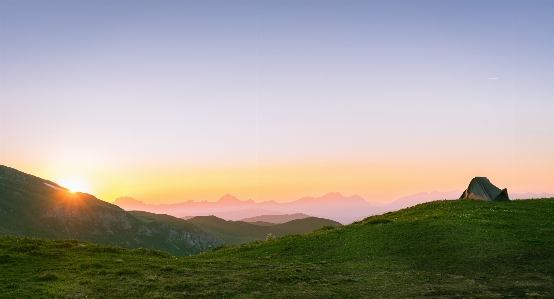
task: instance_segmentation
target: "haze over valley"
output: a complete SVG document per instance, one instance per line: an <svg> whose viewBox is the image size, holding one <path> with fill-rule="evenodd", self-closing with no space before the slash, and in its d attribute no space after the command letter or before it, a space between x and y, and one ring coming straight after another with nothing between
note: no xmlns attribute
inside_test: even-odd
<svg viewBox="0 0 554 299"><path fill-rule="evenodd" d="M281 215L301 213L334 220L344 224L348 224L370 216L398 210L419 204L436 200L453 199L458 199L463 191L453 191L451 192L423 192L401 198L390 203L376 203L368 202L358 195L345 196L338 192L332 192L319 197L306 197L293 201L281 203L273 201L257 203L251 200L241 200L231 195L227 194L215 202L202 201L202 202L191 201L173 204L146 204L130 197L120 197L115 200L114 204L128 211L144 211L167 214L177 217L207 216L212 215L228 220L239 220L264 215ZM544 198L554 197L554 193L533 193L529 192L524 194L510 194L511 199Z"/></svg>
<svg viewBox="0 0 554 299"><path fill-rule="evenodd" d="M554 1L481 0L315 1L276 0L38 1L0 0L0 298L554 298L554 28Z"/></svg>

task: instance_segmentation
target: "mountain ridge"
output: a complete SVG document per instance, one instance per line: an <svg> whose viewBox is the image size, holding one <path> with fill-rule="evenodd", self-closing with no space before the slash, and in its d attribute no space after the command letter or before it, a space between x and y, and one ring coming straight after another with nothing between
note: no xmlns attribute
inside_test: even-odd
<svg viewBox="0 0 554 299"><path fill-rule="evenodd" d="M130 248L144 247L163 250L178 255L188 255L198 253L223 244L223 241L203 231L192 224L178 229L162 222L146 222L133 216L118 206L99 199L90 194L78 192L73 193L57 184L0 164L0 224L0 233L9 235L39 237L58 239L79 239L104 244L114 245Z"/></svg>
<svg viewBox="0 0 554 299"><path fill-rule="evenodd" d="M189 201L172 204L147 204L136 199L128 200L129 197L117 198L113 203L127 210L141 210L171 214L177 217L214 215L227 220L240 220L271 213L276 215L301 213L334 220L345 224L360 220L366 217L399 210L419 204L437 200L452 199L458 199L462 193L461 189L452 191L445 191L421 192L402 197L390 203L383 203L369 202L358 195L345 196L338 192L330 192L319 197L306 196L294 201L283 203L272 201L261 202L257 203L251 200L241 200L234 196L227 194L215 202L203 202ZM509 194L511 199L539 198L545 198L554 197L554 193L538 193L529 192Z"/></svg>
<svg viewBox="0 0 554 299"><path fill-rule="evenodd" d="M0 285L3 291L0 297L17 298L156 298L160 297L223 298L295 298L299 297L328 298L519 298L527 297L553 298L554 256L553 246L554 198L501 202L490 202L466 199L425 203L400 211L370 217L350 225L332 228L326 227L304 235L292 235L239 245L219 247L196 256L180 258L159 251L146 249L123 249L119 247L93 244L76 240L53 240L0 236Z"/></svg>
<svg viewBox="0 0 554 299"><path fill-rule="evenodd" d="M289 214L302 213L316 217L334 220L344 224L363 219L369 216L382 213L382 209L371 204L358 195L345 196L338 192L330 192L320 197L303 197L295 201L284 203L280 203L273 201L269 201L256 203L252 200L241 200L231 195L227 194L215 202L204 202L189 201L172 204L146 204L135 199L129 201L128 197L122 198L117 198L113 203L128 211L139 210L155 213L169 214L177 217L192 216L206 216L211 215L222 216L224 213L235 212L235 216L225 219L230 220L237 220L257 216L264 214L250 215L240 215L240 211L251 211L255 209L267 210L273 214Z"/></svg>
<svg viewBox="0 0 554 299"><path fill-rule="evenodd" d="M310 217L299 219L294 219L283 223L272 225L260 225L243 221L230 221L211 215L209 216L199 216L185 220L199 227L203 230L224 240L230 244L234 245L248 242L265 240L269 234L275 237L279 237L291 234L301 234L308 233L326 226L342 226L338 222L327 219L315 217ZM135 216L146 212L138 212L134 211Z"/></svg>
<svg viewBox="0 0 554 299"><path fill-rule="evenodd" d="M265 222L269 223L278 224L285 223L294 220L307 218L311 217L311 216L301 213L294 213L296 214L274 215L263 215L252 217L241 219L241 221L252 223L259 222Z"/></svg>

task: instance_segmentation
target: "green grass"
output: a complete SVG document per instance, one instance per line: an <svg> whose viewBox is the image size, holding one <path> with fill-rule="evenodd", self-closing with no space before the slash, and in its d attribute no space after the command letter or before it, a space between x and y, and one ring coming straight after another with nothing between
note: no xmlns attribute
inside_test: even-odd
<svg viewBox="0 0 554 299"><path fill-rule="evenodd" d="M264 223L260 224L252 223L241 221L229 221L213 216L198 216L184 221L193 224L204 231L217 237L225 241L229 244L234 245L241 244L249 242L265 240L269 233L276 237L292 234L308 233L325 226L341 226L341 224L335 221L323 218L311 217L293 220L282 224L272 224L268 225ZM140 217L147 212L133 212L133 216Z"/></svg>
<svg viewBox="0 0 554 299"><path fill-rule="evenodd" d="M117 206L103 201L91 195L82 193L71 193L66 190L60 190L49 187L44 183L57 187L55 183L24 173L0 164L0 234L24 237L40 237L52 239L80 239L92 242L129 248L145 247L167 251L173 254L186 256L204 251L226 243L222 240L206 233L194 225L180 219L165 215L160 215L159 219L145 219L135 217Z"/></svg>
<svg viewBox="0 0 554 299"><path fill-rule="evenodd" d="M368 218L363 221L337 228L327 227L305 235L290 235L271 240L219 248L193 257L176 257L159 251L143 249L126 249L71 240L58 241L0 236L0 298L55 298L78 297L85 293L88 298L417 298L421 297L436 298L554 298L554 199L540 199L497 203L468 200L432 202L396 212Z"/></svg>

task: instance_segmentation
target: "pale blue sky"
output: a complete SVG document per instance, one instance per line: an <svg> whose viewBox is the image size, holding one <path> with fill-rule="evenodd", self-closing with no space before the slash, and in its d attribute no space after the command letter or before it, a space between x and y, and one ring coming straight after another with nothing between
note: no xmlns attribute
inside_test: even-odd
<svg viewBox="0 0 554 299"><path fill-rule="evenodd" d="M0 1L0 160L9 166L26 169L52 169L67 161L66 171L86 167L78 160L111 167L122 176L130 174L131 165L179 167L235 167L289 163L387 163L393 161L426 161L452 165L453 172L462 165L487 173L511 173L510 178L501 178L522 191L553 191L554 166L554 2L550 1ZM518 184L518 175L537 174L540 184ZM423 169L405 167L416 174Z"/></svg>

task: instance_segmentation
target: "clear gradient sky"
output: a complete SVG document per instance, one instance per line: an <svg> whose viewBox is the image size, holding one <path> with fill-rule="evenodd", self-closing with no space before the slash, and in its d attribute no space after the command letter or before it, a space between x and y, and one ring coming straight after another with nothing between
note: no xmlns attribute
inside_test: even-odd
<svg viewBox="0 0 554 299"><path fill-rule="evenodd" d="M8 1L0 0L0 163L65 185L82 184L79 188L107 201L126 195L150 203L168 203L189 200L215 200L228 192L242 199L287 201L337 191L347 195L358 194L370 201L388 201L422 191L463 190L474 176L487 176L495 184L512 192L554 192L554 1Z"/></svg>

